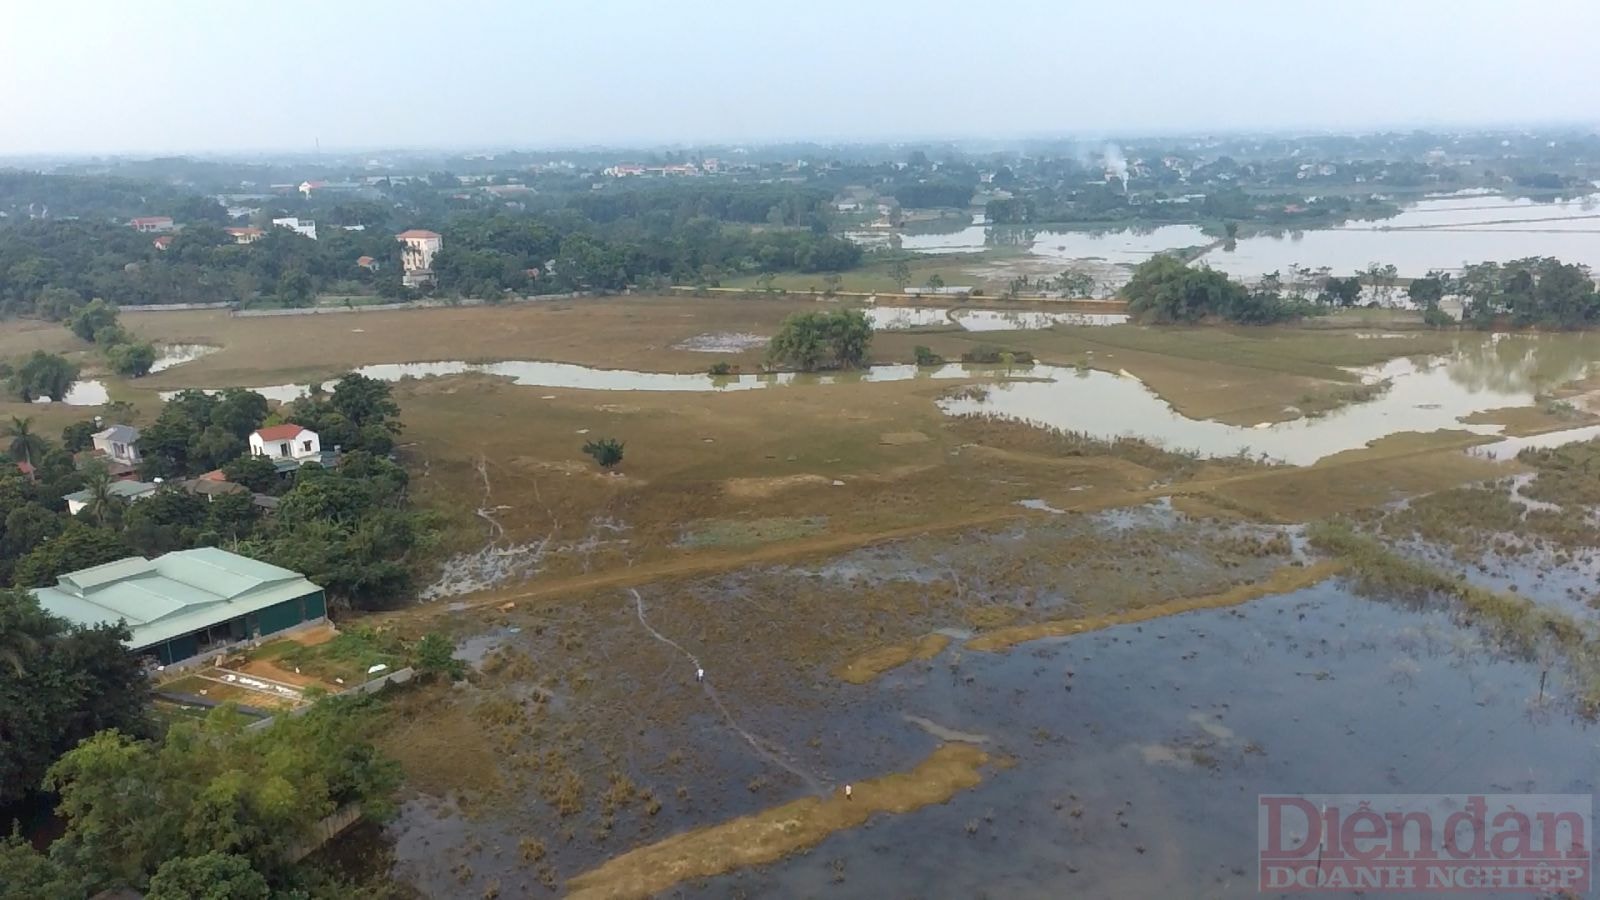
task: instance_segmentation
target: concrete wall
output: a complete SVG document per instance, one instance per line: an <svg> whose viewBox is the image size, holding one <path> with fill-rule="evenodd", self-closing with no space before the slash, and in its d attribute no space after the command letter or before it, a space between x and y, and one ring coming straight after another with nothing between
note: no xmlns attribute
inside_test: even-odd
<svg viewBox="0 0 1600 900"><path fill-rule="evenodd" d="M306 307L275 309L239 309L231 314L235 317L267 317L379 312L412 309L428 309L455 306L468 307L490 305L485 300L464 299L454 304L441 300L422 300L346 307L342 306ZM570 293L508 297L501 301L501 305L566 300L589 296L594 296L593 292L574 292Z"/></svg>

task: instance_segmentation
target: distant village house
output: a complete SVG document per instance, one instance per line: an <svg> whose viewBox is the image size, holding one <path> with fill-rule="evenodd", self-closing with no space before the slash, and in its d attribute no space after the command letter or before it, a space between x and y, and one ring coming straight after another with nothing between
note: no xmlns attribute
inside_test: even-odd
<svg viewBox="0 0 1600 900"><path fill-rule="evenodd" d="M282 217L271 220L274 226L288 229L313 240L317 240L317 229L316 222L312 220L305 220L295 217Z"/></svg>
<svg viewBox="0 0 1600 900"><path fill-rule="evenodd" d="M173 218L164 216L151 216L149 217L138 217L131 220L130 225L137 231L147 233L160 233L173 231L175 227Z"/></svg>
<svg viewBox="0 0 1600 900"><path fill-rule="evenodd" d="M442 247L442 236L436 232L420 229L411 229L396 235L397 239L402 243L402 282L408 287L420 287L433 282L432 263L436 254Z"/></svg>

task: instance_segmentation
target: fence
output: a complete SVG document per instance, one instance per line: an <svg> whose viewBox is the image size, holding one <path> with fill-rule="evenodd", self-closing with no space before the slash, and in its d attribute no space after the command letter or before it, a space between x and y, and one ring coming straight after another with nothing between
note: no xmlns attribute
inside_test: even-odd
<svg viewBox="0 0 1600 900"><path fill-rule="evenodd" d="M389 684L403 684L409 682L416 674L412 667L406 667L342 691L334 695L340 697L377 692ZM270 727L276 717L272 716L251 723L245 727L248 732ZM308 704L279 714L298 717L312 706Z"/></svg>
<svg viewBox="0 0 1600 900"><path fill-rule="evenodd" d="M285 854L285 860L290 863L298 862L352 826L361 818L362 809L359 803L350 803L340 808L317 823L306 839L292 846Z"/></svg>
<svg viewBox="0 0 1600 900"><path fill-rule="evenodd" d="M181 303L137 305L129 305L118 307L122 312L161 312L199 310L226 309L233 305L228 302L211 302L207 303Z"/></svg>

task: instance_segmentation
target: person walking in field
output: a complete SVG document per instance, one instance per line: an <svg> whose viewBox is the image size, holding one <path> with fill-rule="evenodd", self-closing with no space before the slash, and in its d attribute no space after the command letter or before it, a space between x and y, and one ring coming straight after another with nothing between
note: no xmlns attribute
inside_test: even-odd
<svg viewBox="0 0 1600 900"><path fill-rule="evenodd" d="M703 682L704 676L704 668L697 668L696 673L696 677L697 683Z"/></svg>

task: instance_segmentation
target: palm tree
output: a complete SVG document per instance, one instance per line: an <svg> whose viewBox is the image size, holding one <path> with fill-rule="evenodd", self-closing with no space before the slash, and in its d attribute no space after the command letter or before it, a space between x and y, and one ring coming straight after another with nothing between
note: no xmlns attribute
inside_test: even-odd
<svg viewBox="0 0 1600 900"><path fill-rule="evenodd" d="M31 469L36 457L42 457L47 448L45 441L42 437L32 431L32 417L13 417L5 435L10 438L8 452L13 460L27 463Z"/></svg>
<svg viewBox="0 0 1600 900"><path fill-rule="evenodd" d="M115 496L110 488L115 482L105 465L96 462L84 466L83 472L87 497L84 510L100 524L104 526L107 515L115 504Z"/></svg>

